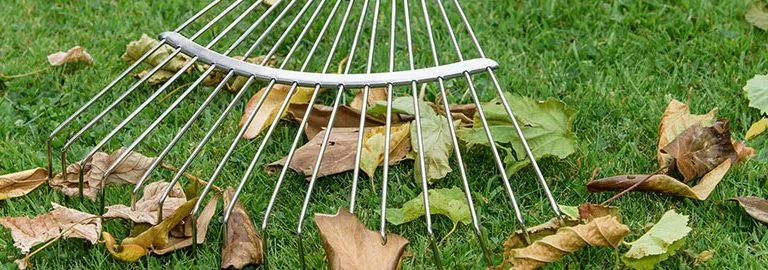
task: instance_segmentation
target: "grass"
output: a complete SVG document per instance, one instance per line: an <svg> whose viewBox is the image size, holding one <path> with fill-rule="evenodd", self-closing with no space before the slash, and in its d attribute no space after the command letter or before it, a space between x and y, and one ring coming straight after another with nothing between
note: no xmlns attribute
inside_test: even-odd
<svg viewBox="0 0 768 270"><path fill-rule="evenodd" d="M497 74L502 86L513 92L536 98L557 97L578 110L575 126L580 151L564 160L543 160L541 166L561 204L568 205L606 200L611 194L590 194L584 185L594 168L601 168L601 176L654 171L658 120L670 98L690 100L693 113L703 113L716 106L721 117L729 118L734 138L740 138L760 113L749 107L740 87L755 74L766 73L768 34L748 24L743 18L747 1L541 1L476 1L463 3L487 55L502 64ZM7 81L0 90L0 174L46 165L45 140L50 131L128 66L120 58L128 41L170 30L207 3L203 1L65 1L11 0L0 15L0 72L8 76L46 69L36 74ZM624 222L637 232L671 208L691 217L692 232L684 248L697 253L704 250L716 251L712 261L698 265L685 253L670 258L659 266L666 269L711 268L760 269L768 258L768 236L766 226L750 218L734 203L724 199L745 195L768 197L766 165L752 160L731 170L706 202L652 194L632 193L613 203L622 209ZM219 264L222 241L222 221L213 220L206 243L200 247L196 262L188 249L160 257L151 255L131 264L116 262L102 245L92 247L79 240L61 240L32 259L38 269L127 268L213 268ZM501 260L501 242L517 227L487 150L473 149L465 153L471 187L495 262ZM300 266L294 233L306 186L300 175L291 174L283 187L269 226L271 264L293 270ZM22 198L0 201L0 216L36 215L49 211L51 201L95 213L96 203L67 198L47 187L42 187ZM212 89L204 86L194 91L137 149L151 157L160 152ZM462 226L441 246L443 265L450 269L483 268L482 254L470 226ZM142 86L74 145L69 154L71 163L82 156L158 87ZM189 172L208 179L235 135L242 107L240 102L192 165ZM510 177L529 225L543 222L552 215L530 167ZM348 204L351 172L318 181L308 213L331 213ZM221 93L165 160L179 167L234 95ZM403 269L433 268L424 222L418 221L388 228L410 239L409 256L403 260ZM255 224L259 224L276 178L256 169L241 198ZM616 257L611 249L587 248L546 267L550 268L589 269L613 267ZM388 203L395 208L420 193L420 186L412 180L410 161L392 169ZM167 100L153 103L103 148L108 152L130 143L180 92ZM216 183L220 186L236 186L261 140L242 141ZM78 65L48 68L45 55L79 45L87 48L97 61L91 68ZM360 180L357 215L370 228L378 228L380 194L372 192L368 180ZM286 155L297 126L286 122L278 127L258 167ZM412 20L417 67L432 65L418 1L411 1ZM309 216L304 226L309 268L321 268L325 256L314 224ZM387 70L389 16L381 16L373 71ZM430 8L442 63L457 61L435 7ZM6 229L0 230L0 262L10 261L20 255ZM469 103L466 81L450 80L451 102ZM109 188L107 204L129 203L130 186ZM490 100L495 95L488 77L481 74L475 81L483 100ZM466 58L478 57L464 28L456 28ZM104 228L121 238L128 234L128 223L108 220ZM445 217L434 217L434 229L439 239L450 231L452 223ZM350 49L352 35L346 34L332 62L331 71ZM335 19L317 54L327 53L340 20ZM251 16L219 43L229 45L256 17ZM352 72L363 72L367 45L361 45ZM461 180L454 172L432 187L457 187ZM113 100L135 80L126 78L104 99ZM76 122L78 128L108 104L104 100ZM301 48L309 48L322 23L314 23ZM406 48L403 20L398 21L398 51ZM296 70L309 49L300 49L288 67ZM317 56L309 65L311 71L319 72L326 57ZM276 55L284 57L296 34L289 36ZM407 69L406 54L397 54L397 69ZM454 26L460 24L452 4L447 6ZM173 174L160 170L153 179L168 179ZM195 75L186 75L172 89L195 79ZM433 100L438 90L432 84L426 98ZM53 143L57 150L66 140L61 135ZM382 14L389 14L389 1L383 1ZM264 44L274 44L277 35L269 35ZM329 105L333 95L324 93L323 102ZM367 40L370 27L367 23L362 37ZM195 23L188 29L199 29L203 24ZM204 34L200 40L211 40L211 34ZM225 22L214 27L219 34ZM264 53L268 47L262 45L257 52ZM264 84L246 92L246 97ZM352 26L360 16L352 15ZM227 47L213 46L219 52ZM183 31L188 37L195 30ZM359 2L352 14L359 12Z"/></svg>

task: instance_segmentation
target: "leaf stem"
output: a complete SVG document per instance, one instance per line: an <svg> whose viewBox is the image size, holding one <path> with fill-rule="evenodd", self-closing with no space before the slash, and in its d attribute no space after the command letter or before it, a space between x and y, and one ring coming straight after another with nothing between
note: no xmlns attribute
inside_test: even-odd
<svg viewBox="0 0 768 270"><path fill-rule="evenodd" d="M5 75L1 73L0 74L0 80L10 80L25 77L33 75L40 73L49 69L48 67L38 70L26 73L13 75Z"/></svg>
<svg viewBox="0 0 768 270"><path fill-rule="evenodd" d="M452 229L440 240L439 245L439 246L443 246L444 241L456 230L458 223L454 223Z"/></svg>

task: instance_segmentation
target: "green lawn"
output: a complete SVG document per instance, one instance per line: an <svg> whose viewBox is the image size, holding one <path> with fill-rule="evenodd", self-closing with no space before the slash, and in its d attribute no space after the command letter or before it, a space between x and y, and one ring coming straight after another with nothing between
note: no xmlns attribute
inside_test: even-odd
<svg viewBox="0 0 768 270"><path fill-rule="evenodd" d="M585 184L594 169L600 167L602 176L655 171L657 125L670 97L690 101L693 113L703 113L717 106L720 116L729 118L734 138L741 139L750 124L760 118L757 110L749 109L741 88L752 75L765 73L768 65L768 34L748 24L743 18L747 1L620 1L464 1L464 7L489 57L502 64L496 75L506 90L535 98L557 97L578 110L575 126L580 151L564 160L545 160L540 163L561 205L605 201L611 194L587 194ZM126 44L144 33L155 35L172 29L207 3L203 1L69 1L5 0L0 18L0 72L9 76L48 68L46 55L78 45L85 47L97 61L91 68L79 65L51 68L34 75L6 82L0 93L0 175L46 165L45 140L50 131L129 65L120 59ZM697 253L707 249L715 251L713 260L695 267L694 260L683 252L662 263L664 269L710 268L721 269L761 269L768 258L768 228L745 214L736 204L723 199L744 195L768 197L766 165L753 160L731 170L706 202L633 192L613 202L623 210L624 222L637 232L671 208L690 216L692 231L684 247ZM60 241L32 258L37 269L148 268L215 268L219 265L222 242L222 222L215 219L195 261L189 249L164 256L148 256L131 265L114 260L102 245L92 247L77 239ZM517 226L488 151L474 148L464 154L475 200L495 261L501 261L501 243ZM306 186L302 176L291 174L284 185L270 223L270 262L280 269L297 269L300 265L294 233ZM339 206L347 207L352 177L347 173L318 180L305 226L305 243L310 268L322 268L324 255L311 213L334 213ZM262 172L261 166L285 156L298 126L285 121L276 131L241 199L257 225L277 177ZM45 185L24 197L0 201L0 216L36 215L50 211L52 201L96 214L97 203L66 198ZM158 154L213 88L200 87L138 147L138 151L153 157ZM441 246L443 265L451 269L484 268L482 253L470 226L462 226ZM208 179L237 132L243 106L241 102L191 166L190 173ZM72 147L69 162L75 162L157 88L143 85ZM510 177L530 226L547 220L553 216L530 167ZM222 92L167 158L167 162L179 167L234 95ZM422 219L388 229L409 238L412 256L403 259L403 269L433 268L424 223ZM611 248L587 248L546 267L554 269L599 269L613 267L616 258ZM406 162L393 168L388 203L395 208L417 195L422 187L411 179L412 162ZM103 148L108 152L131 143L156 116L173 101L177 93L147 109ZM261 140L242 141L217 183L220 187L237 185ZM380 176L374 194L367 179L360 180L357 216L371 228L378 228ZM411 9L417 67L432 65L419 1L414 0ZM388 60L389 2L384 0L373 71L386 71ZM435 5L430 8L442 63L457 61ZM136 80L128 77L73 126L83 125ZM339 23L340 13L308 69L320 71ZM0 230L0 262L12 261L20 255L6 229ZM289 66L298 69L320 27L316 22ZM450 81L452 103L471 103L464 80ZM131 186L109 188L106 205L129 202ZM494 98L491 81L484 74L475 79L483 101ZM224 50L257 16L251 16L213 49ZM104 228L121 238L128 234L128 222L107 221ZM478 57L464 28L459 26L459 39L467 57ZM449 218L434 217L435 234L440 239L452 228ZM348 53L352 38L351 32L341 42L330 70ZM353 72L364 72L367 44L362 46L353 60ZM462 181L455 172L432 187L458 187ZM405 50L404 21L398 21L398 50ZM289 36L276 55L284 57L297 34ZM357 1L348 30L357 24L362 1ZM460 23L452 4L447 5L454 27ZM406 55L397 55L398 69L407 69ZM227 17L213 28L218 32L235 17ZM186 75L170 89L197 78L193 75ZM168 179L173 174L160 170L154 179ZM426 98L433 101L438 88L431 86ZM199 23L182 32L188 36L203 25ZM323 103L330 104L333 90L322 96ZM367 23L362 36L366 44L371 23ZM53 145L58 149L66 140L62 134ZM264 44L273 44L278 35L272 34ZM262 45L256 53L264 54L269 46ZM203 18L209 21L220 7ZM241 46L234 55L242 54L247 46ZM246 97L263 86L260 82ZM237 8L242 12L249 2Z"/></svg>

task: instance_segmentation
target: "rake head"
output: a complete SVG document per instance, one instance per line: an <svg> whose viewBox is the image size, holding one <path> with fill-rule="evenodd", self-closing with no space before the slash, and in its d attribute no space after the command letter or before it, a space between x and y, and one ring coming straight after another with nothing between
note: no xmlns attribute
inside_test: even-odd
<svg viewBox="0 0 768 270"><path fill-rule="evenodd" d="M538 181L556 216L560 218L560 211L535 160L494 73L498 63L486 57L459 1L425 0L411 4L406 0L381 1L283 0L269 6L264 0L252 1L237 0L227 5L220 0L214 0L174 30L160 34L160 41L57 127L47 139L49 171L53 173L53 149L51 141L66 130L75 129L60 150L61 172L66 175L68 165L67 152L98 124L108 126L108 132L76 163L85 164L112 139L128 125L141 125L136 116L147 108L161 106L156 99L197 62L207 64L207 69L189 85L183 88L183 92L146 127L106 169L102 181L111 173L183 102L198 93L193 93L208 75L218 69L226 75L165 146L133 189L132 202L154 171L173 149L188 147L178 143L217 99L232 99L202 138L197 138L192 151L172 178L159 203L159 220L162 216L162 206L174 186L210 141L234 107L240 104L245 91L256 82L266 83L266 91L259 99L213 171L194 208L193 214L198 217L203 202L229 162L256 113L276 84L290 85L290 89L277 114L282 116L289 104L290 97L301 87L313 88L312 96L287 155L286 162L274 182L269 201L252 207L263 213L261 229L264 250L268 251L267 228L284 180L321 89L329 89L333 96L332 110L308 184L296 226L297 241L300 258L305 265L302 229L322 162L335 162L323 159L337 113L345 92L362 90L362 100L367 100L372 87L386 87L387 102L383 173L381 178L380 229L382 244L387 242L386 224L393 95L397 88L409 90L415 110L416 150L425 149L420 117L419 86L428 83L437 85L439 98L447 101L446 84L447 80L465 80L488 140L494 142L473 81L473 74L484 73L489 76L504 108L522 142ZM474 207L467 173L454 126L448 125L459 176L470 211L474 231L489 265L490 257L482 236L481 225ZM223 216L225 227L244 187L251 179L281 117L275 118L257 142L258 147L236 188L233 198L225 208ZM425 208L425 224L434 256L434 264L440 268L440 256L432 228L424 152L418 151L417 159ZM190 57L170 79L148 94L137 90L149 77L182 53ZM518 223L525 231L524 219L497 147L491 142L490 149L498 174ZM143 77L124 90L115 86L166 44L174 49ZM118 123L99 123L105 116L124 103L129 96L139 96L143 101ZM351 213L355 212L363 132L358 132L354 168L348 206ZM342 37L353 35L342 74L328 74ZM310 70L312 57L323 57L318 51L319 45L332 42L321 70ZM228 81L235 76L247 77L244 86L231 95L221 94ZM414 54L414 38L429 42L425 50L432 58L420 61ZM265 55L260 64L253 64L231 57L232 53L245 48L242 59L259 54ZM388 57L388 68L375 69L374 57L378 54ZM84 119L85 112L104 102L110 102L91 119ZM277 68L266 66L267 61L286 49ZM462 48L457 34L461 30L471 43L471 48ZM357 130L365 129L366 106L363 106ZM439 51L435 41L445 41L453 51ZM100 209L104 209L105 185L101 185L99 196ZM479 58L465 60L464 49L475 51ZM196 24L203 24L195 33L184 35L184 31ZM359 59L364 52L358 52L359 45L368 46L367 59ZM300 65L293 58L297 52L307 52ZM83 191L83 168L78 171L81 196ZM113 100L107 100L112 91L124 91ZM201 22L214 10L221 10L207 22ZM220 50L222 40L233 40L232 44ZM447 102L441 102L445 112L450 111ZM215 32L214 25L227 25ZM441 63L440 59L454 59L450 62ZM445 118L454 123L449 112ZM235 40L233 32L242 32ZM249 47L240 46L252 41ZM461 20L451 21L451 16ZM291 39L293 44L283 44Z"/></svg>

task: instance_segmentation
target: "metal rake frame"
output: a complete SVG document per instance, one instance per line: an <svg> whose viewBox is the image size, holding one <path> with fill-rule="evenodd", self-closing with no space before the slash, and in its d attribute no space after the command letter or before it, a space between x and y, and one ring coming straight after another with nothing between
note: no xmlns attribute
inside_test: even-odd
<svg viewBox="0 0 768 270"><path fill-rule="evenodd" d="M160 34L160 42L136 61L52 131L47 140L47 147L49 176L53 178L53 153L52 140L115 87L118 83L163 46L168 45L174 48L170 54L72 135L68 136L60 151L61 170L66 178L67 152L88 131L173 58L183 52L191 57L168 81L164 83L94 146L78 163L85 164L121 130L197 61L209 64L208 68L171 103L126 149L108 168L102 176L102 183L156 127L216 69L227 71L225 76L160 153L133 189L130 206L135 207L137 195L149 177L231 79L236 75L249 77L243 87L237 91L227 106L173 177L159 201L158 221L162 218L162 206L174 185L189 167L250 86L257 80L267 82L266 91L261 97L216 167L198 199L192 212L196 219L199 215L203 201L232 155L246 130L276 83L291 85L288 94L281 104L277 115L282 115L288 107L290 98L299 86L315 88L313 93L266 207L260 228L264 253L264 266L268 267L268 233L269 219L289 167L320 92L320 88L336 89L332 110L313 169L304 199L296 230L298 249L302 265L306 268L302 235L304 221L339 106L345 91L360 88L365 102L372 87L387 87L386 123L380 210L380 232L382 244L387 243L386 222L393 91L395 86L410 86L414 106L417 149L424 149L418 97L418 84L437 82L441 100L447 100L445 81L464 77L469 87L469 91L488 140L494 142L471 75L486 72L490 77L497 94L521 141L539 182L557 218L562 219L558 206L534 157L494 72L499 64L487 58L458 0L453 1L462 25L480 56L476 59L465 59L448 15L443 0L419 0L434 66L417 68L414 59L411 18L408 0L392 0L389 31L389 55L388 70L373 74L373 63L380 12L381 0L336 0L300 68L295 71L285 69L313 24L331 0L307 0L259 64L251 64L228 56L240 45L263 23L270 23L242 57L247 59L297 4L298 0L280 0L265 11L221 54L210 49L264 3L260 0L254 2L203 47L194 42L245 1L239 0L233 2L188 38L179 33L223 1L214 0L174 30ZM488 249L483 241L481 226L476 213L461 151L454 126L448 125L453 149L475 232L487 263L491 263ZM343 36L355 1L363 4L343 74L327 74L341 37ZM428 2L439 7L442 23L446 28L459 62L441 65L435 43ZM223 215L225 228L244 186L250 178L280 118L276 117L264 134L252 159ZM305 71L333 20L346 1L346 8L321 72L313 73ZM419 171L425 209L425 222L435 265L441 269L441 259L432 228L424 156L422 151L418 151ZM371 2L374 4L365 73L351 74L352 65ZM524 219L497 148L492 142L490 149L496 166L518 223L528 240ZM313 3L317 5L278 68L272 68L265 65L308 12ZM404 19L407 44L408 70L395 70L395 62L398 18ZM352 214L355 210L363 132L358 132L349 208ZM99 208L103 215L106 185L100 185ZM358 130L364 130L367 106L363 106ZM81 197L83 191L84 171L81 165L78 176ZM196 225L193 221L193 243L197 243ZM266 22L271 14L280 12L271 22ZM444 111L450 111L447 102L442 103ZM453 124L451 113L444 115Z"/></svg>

